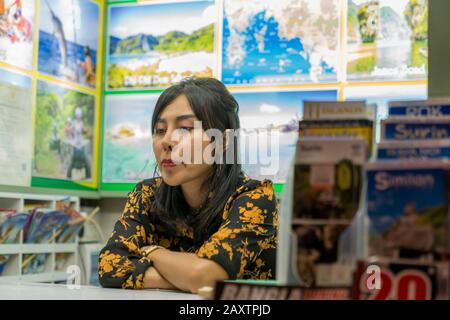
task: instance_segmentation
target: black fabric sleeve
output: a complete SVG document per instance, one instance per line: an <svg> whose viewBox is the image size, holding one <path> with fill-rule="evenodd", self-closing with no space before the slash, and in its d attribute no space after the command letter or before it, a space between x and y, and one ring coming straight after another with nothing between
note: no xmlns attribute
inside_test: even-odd
<svg viewBox="0 0 450 320"><path fill-rule="evenodd" d="M99 258L99 277L100 283L103 287L118 288L142 289L144 276L146 271L153 263L147 258L140 255L140 248L147 245L147 236L143 221L149 221L143 217L148 215L149 205L149 196L152 191L150 186L139 183L129 194L122 216L116 223L113 231L105 247L101 250Z"/></svg>

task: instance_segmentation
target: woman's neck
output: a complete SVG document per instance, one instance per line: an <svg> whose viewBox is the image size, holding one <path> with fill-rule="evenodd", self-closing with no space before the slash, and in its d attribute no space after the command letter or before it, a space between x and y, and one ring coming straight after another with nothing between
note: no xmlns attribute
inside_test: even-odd
<svg viewBox="0 0 450 320"><path fill-rule="evenodd" d="M198 179L191 181L181 185L181 188L185 199L191 209L197 209L203 204L207 197L208 189L204 184L205 179Z"/></svg>

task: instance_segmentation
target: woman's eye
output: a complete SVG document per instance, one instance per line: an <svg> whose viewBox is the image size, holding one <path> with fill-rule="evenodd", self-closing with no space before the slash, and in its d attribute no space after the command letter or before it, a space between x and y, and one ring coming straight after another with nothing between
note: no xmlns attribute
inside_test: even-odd
<svg viewBox="0 0 450 320"><path fill-rule="evenodd" d="M156 129L155 130L155 134L157 135L161 135L165 133L165 129L158 128Z"/></svg>
<svg viewBox="0 0 450 320"><path fill-rule="evenodd" d="M190 127L180 127L179 129L181 133L188 133L194 128Z"/></svg>

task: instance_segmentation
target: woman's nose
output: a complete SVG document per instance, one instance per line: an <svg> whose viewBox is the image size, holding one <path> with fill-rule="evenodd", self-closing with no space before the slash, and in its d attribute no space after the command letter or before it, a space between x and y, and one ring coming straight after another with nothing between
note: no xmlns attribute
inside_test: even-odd
<svg viewBox="0 0 450 320"><path fill-rule="evenodd" d="M173 148L175 144L175 141L172 140L172 136L171 131L167 130L166 133L163 138L161 142L163 147L164 151L172 151Z"/></svg>

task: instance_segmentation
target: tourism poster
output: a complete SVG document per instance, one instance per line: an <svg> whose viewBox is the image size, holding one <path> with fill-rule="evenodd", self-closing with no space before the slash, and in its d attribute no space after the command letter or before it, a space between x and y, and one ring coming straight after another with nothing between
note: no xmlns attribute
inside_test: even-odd
<svg viewBox="0 0 450 320"><path fill-rule="evenodd" d="M222 42L222 81L228 85L272 85L329 82L336 82L339 63L339 0L224 0Z"/></svg>
<svg viewBox="0 0 450 320"><path fill-rule="evenodd" d="M34 137L34 159L33 176L66 180L86 182L93 181L93 154L95 149L95 97L87 94L72 90L66 87L38 80L37 89Z"/></svg>
<svg viewBox="0 0 450 320"><path fill-rule="evenodd" d="M31 69L33 60L33 38L35 15L35 0L2 0L0 3L0 61L18 67L25 69Z"/></svg>
<svg viewBox="0 0 450 320"><path fill-rule="evenodd" d="M97 56L99 33L99 6L93 2L86 0L64 0L56 1L40 0L39 13L40 11L39 28L38 71L53 76L85 86L95 88L97 76L97 64L98 60Z"/></svg>
<svg viewBox="0 0 450 320"><path fill-rule="evenodd" d="M103 141L102 183L134 183L144 179L153 177L156 167L156 163L152 147L151 121L153 112L158 96L154 94L148 95L107 95L105 102L105 107Z"/></svg>
<svg viewBox="0 0 450 320"><path fill-rule="evenodd" d="M274 182L284 183L287 179L290 163L294 156L298 133L298 122L302 116L302 106L304 100L332 101L337 99L337 90L316 91L246 92L232 93L239 105L239 114L241 130L240 143L240 159L244 171L251 177L257 179L270 179Z"/></svg>
<svg viewBox="0 0 450 320"><path fill-rule="evenodd" d="M345 87L345 96L346 100L366 100L369 105L373 103L377 105L377 119L380 120L388 117L388 105L389 101L408 100L422 100L427 99L427 84L409 84L407 85L400 85L360 86L349 86Z"/></svg>
<svg viewBox="0 0 450 320"><path fill-rule="evenodd" d="M0 69L0 164L0 185L7 185L30 186L31 176L32 142L32 119L31 78L26 76L10 72L4 69Z"/></svg>
<svg viewBox="0 0 450 320"><path fill-rule="evenodd" d="M165 87L177 82L186 77L213 77L216 57L214 51L214 44L215 22L217 18L217 10L213 0L202 1L180 2L149 4L115 5L110 7L108 26L109 44L107 62L107 89L128 89Z"/></svg>
<svg viewBox="0 0 450 320"><path fill-rule="evenodd" d="M347 80L351 81L366 80L378 81L397 80L427 79L428 53L428 0L348 0L347 35Z"/></svg>

